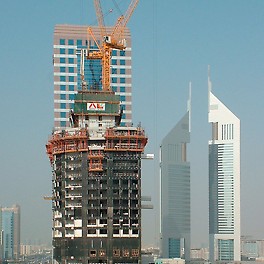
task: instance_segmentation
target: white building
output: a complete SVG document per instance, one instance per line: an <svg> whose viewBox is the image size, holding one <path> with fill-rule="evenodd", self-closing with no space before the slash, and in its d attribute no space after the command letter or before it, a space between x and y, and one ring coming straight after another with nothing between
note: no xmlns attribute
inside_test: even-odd
<svg viewBox="0 0 264 264"><path fill-rule="evenodd" d="M161 208L160 216L161 230L161 254L163 258L184 258L189 261L190 257L190 186L190 164L187 160L187 145L190 141L190 104L187 112L183 117L162 141L160 152L160 170Z"/></svg>
<svg viewBox="0 0 264 264"><path fill-rule="evenodd" d="M240 253L240 120L211 92L211 83L209 78L208 87L209 85L209 121L212 125L212 137L209 141L209 247L210 255L209 257L211 262L218 261L240 261L241 258Z"/></svg>

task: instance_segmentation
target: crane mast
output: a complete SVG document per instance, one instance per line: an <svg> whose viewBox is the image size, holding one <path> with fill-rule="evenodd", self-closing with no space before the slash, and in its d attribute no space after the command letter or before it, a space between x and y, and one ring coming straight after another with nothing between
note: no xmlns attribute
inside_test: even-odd
<svg viewBox="0 0 264 264"><path fill-rule="evenodd" d="M102 62L102 87L103 91L111 91L110 82L111 84L110 77L110 70L112 51L114 49L123 50L126 48L125 41L123 38L124 31L127 24L139 1L140 0L131 0L129 7L124 15L120 16L117 20L112 30L112 32L108 33L105 26L104 21L102 9L100 0L94 0L94 4L99 28L101 37L100 41L101 45L100 46L94 35L91 27L88 27L88 33L92 38L98 47L98 51L95 51L87 52L87 59L100 59Z"/></svg>

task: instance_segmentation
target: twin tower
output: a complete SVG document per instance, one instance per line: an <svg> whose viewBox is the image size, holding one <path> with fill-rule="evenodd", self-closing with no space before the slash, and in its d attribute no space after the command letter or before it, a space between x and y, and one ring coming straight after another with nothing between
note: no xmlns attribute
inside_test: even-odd
<svg viewBox="0 0 264 264"><path fill-rule="evenodd" d="M208 119L212 126L212 136L209 142L209 256L210 262L220 261L240 261L240 120L211 92L211 83L209 78L208 82L209 90L208 98L209 100ZM189 102L187 112L183 117L162 141L161 148L161 240L161 253L163 258L183 258L190 261L190 216L191 212L190 207L190 164L186 157L186 144L190 142L190 104Z"/></svg>

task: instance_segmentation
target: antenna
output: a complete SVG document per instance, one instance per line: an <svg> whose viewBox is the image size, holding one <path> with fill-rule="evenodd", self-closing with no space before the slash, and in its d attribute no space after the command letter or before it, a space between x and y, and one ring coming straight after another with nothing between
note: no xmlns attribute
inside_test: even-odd
<svg viewBox="0 0 264 264"><path fill-rule="evenodd" d="M192 88L192 84L193 83L189 82L189 97L187 103L187 110L189 113L189 132L191 132L191 96Z"/></svg>
<svg viewBox="0 0 264 264"><path fill-rule="evenodd" d="M212 90L212 85L210 77L211 77L210 74L210 65L208 65L208 92L211 92Z"/></svg>
<svg viewBox="0 0 264 264"><path fill-rule="evenodd" d="M212 91L212 85L210 77L210 65L208 65L208 113L210 110L210 94Z"/></svg>

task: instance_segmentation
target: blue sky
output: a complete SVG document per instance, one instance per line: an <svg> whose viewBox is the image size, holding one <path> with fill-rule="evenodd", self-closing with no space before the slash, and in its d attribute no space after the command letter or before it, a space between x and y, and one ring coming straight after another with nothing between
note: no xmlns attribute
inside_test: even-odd
<svg viewBox="0 0 264 264"><path fill-rule="evenodd" d="M264 153L264 144L262 138L263 127L264 67L264 36L263 32L264 16L264 1L260 0L214 0L168 0L164 1L152 0L141 0L129 23L132 35L133 59L133 120L135 125L140 121L150 137L146 152L157 154L159 145L162 139L185 114L189 82L192 81L192 128L191 143L188 148L192 176L192 245L199 246L208 242L208 141L211 131L207 119L207 66L211 64L211 77L214 94L223 102L241 119L241 220L242 234L264 239L263 187L264 183L262 158ZM22 210L22 240L40 240L47 243L51 238L51 203L43 200L42 196L51 194L51 170L44 146L53 127L53 73L52 58L53 32L55 24L95 24L96 18L91 0L49 0L43 1L23 0L2 0L0 11L0 81L2 114L0 140L0 163L1 167L0 202L3 206L10 206L15 203L20 203ZM143 194L152 196L153 210L143 212L143 245L157 245L158 231L158 159L157 155L155 161L143 161ZM115 10L104 19L111 25L119 14L111 0L105 1L101 3L106 13L110 7ZM123 12L130 1L116 0Z"/></svg>

